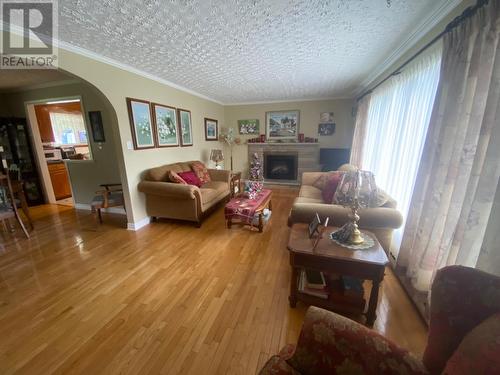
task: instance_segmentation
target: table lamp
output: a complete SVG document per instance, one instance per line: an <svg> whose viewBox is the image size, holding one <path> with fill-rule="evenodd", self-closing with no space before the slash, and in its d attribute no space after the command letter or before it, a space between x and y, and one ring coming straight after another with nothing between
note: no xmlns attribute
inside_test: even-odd
<svg viewBox="0 0 500 375"><path fill-rule="evenodd" d="M341 181L335 193L334 202L343 206L351 209L349 216L350 221L341 228L332 234L332 238L342 243L347 243L357 245L362 244L364 239L358 227L358 222L360 218L358 214L358 209L369 207L376 198L376 188L374 176L370 171L355 170L357 171L346 172L343 176Z"/></svg>
<svg viewBox="0 0 500 375"><path fill-rule="evenodd" d="M214 162L215 162L215 168L218 169L222 169L222 166L219 165L220 162L224 160L223 151L219 149L212 149L210 155L210 160Z"/></svg>

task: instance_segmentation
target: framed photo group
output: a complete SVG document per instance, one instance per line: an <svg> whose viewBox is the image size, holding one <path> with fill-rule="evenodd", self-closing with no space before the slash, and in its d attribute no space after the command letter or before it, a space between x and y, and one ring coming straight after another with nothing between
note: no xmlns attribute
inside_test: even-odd
<svg viewBox="0 0 500 375"><path fill-rule="evenodd" d="M177 108L157 103L153 103L138 99L126 98L134 146L135 150L145 149L159 147L178 147L193 146L193 140L191 112L188 110Z"/></svg>

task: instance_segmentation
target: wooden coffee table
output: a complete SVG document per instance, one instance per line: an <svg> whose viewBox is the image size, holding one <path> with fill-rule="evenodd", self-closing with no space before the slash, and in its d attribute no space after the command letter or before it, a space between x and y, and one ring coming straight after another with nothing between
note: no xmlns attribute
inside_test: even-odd
<svg viewBox="0 0 500 375"><path fill-rule="evenodd" d="M264 197L255 211L255 215L258 215L258 223L257 227L260 233L263 231L264 223L264 210L267 208L272 211L272 204L271 200L272 196L272 191L264 188L265 195ZM253 220L249 223L236 217L228 217L226 221L227 228L230 229L233 224L250 225L251 227L255 227L252 225ZM248 198L244 198L242 194L240 194L235 197L231 199L227 205L229 205L235 200L248 200Z"/></svg>
<svg viewBox="0 0 500 375"><path fill-rule="evenodd" d="M378 302L379 286L384 277L384 272L388 259L383 249L374 235L366 231L362 232L371 235L375 243L373 247L363 250L352 250L336 244L329 238L329 234L338 228L332 227L327 227L321 240L313 251L314 239L308 238L308 224L294 224L291 229L288 244L288 248L290 256L290 264L292 268L289 302L291 307L295 307L298 300L313 305L337 312L352 313L362 313L366 315L366 324L372 326L376 318L376 310ZM298 289L299 276L301 269L312 269L326 273L352 277L364 280L371 280L372 286L367 309L357 310L350 306L302 293Z"/></svg>

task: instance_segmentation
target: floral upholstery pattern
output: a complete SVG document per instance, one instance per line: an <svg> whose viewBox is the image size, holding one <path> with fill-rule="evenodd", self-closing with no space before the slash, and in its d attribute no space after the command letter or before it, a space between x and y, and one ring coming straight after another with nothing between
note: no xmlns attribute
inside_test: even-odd
<svg viewBox="0 0 500 375"><path fill-rule="evenodd" d="M437 272L432 288L430 321L428 342L423 362L379 334L349 319L328 311L314 307L309 308L304 320L297 346L287 346L278 355L271 358L260 372L261 375L287 375L292 374L310 375L337 374L342 375L409 374L500 374L500 278L476 269L459 266L448 266Z"/></svg>
<svg viewBox="0 0 500 375"><path fill-rule="evenodd" d="M451 266L443 268L437 272L432 286L430 318L428 342L423 358L424 363L431 373L438 374L442 372L448 360L457 348L466 334L490 316L500 312L500 277L495 276L476 269L459 266Z"/></svg>
<svg viewBox="0 0 500 375"><path fill-rule="evenodd" d="M197 161L193 161L191 164L191 168L201 182L202 185L206 183L211 182L211 179L208 170L205 165L201 162Z"/></svg>
<svg viewBox="0 0 500 375"><path fill-rule="evenodd" d="M397 374L428 374L420 361L407 351L400 348L389 340L377 333L349 319L322 309L310 306L306 315L297 346L291 357L288 350L288 359L283 350L276 358L272 358L261 371L260 375L277 374L293 374L283 362L287 363L294 370L303 375L327 375L337 374L341 375L362 374L370 375Z"/></svg>

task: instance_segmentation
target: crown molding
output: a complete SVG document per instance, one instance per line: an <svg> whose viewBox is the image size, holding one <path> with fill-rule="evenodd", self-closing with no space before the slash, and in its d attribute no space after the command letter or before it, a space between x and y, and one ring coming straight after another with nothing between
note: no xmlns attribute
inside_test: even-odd
<svg viewBox="0 0 500 375"><path fill-rule="evenodd" d="M373 69L369 75L364 79L352 93L352 97L357 97L372 84L388 69L399 59L412 48L440 22L456 8L463 0L447 0L439 5L430 15L417 25L417 27L410 34L377 68Z"/></svg>
<svg viewBox="0 0 500 375"><path fill-rule="evenodd" d="M303 102L318 101L341 100L353 100L355 97L343 96L339 96L337 97L324 97L306 98L302 98L286 100L278 100L260 101L238 102L233 103L233 102L228 103L224 103L224 106L238 106L249 105L270 104L288 103Z"/></svg>
<svg viewBox="0 0 500 375"><path fill-rule="evenodd" d="M143 77L168 86L209 101L216 103L220 105L225 105L222 102L177 84L141 70L111 58L109 58L84 48L78 47L58 39L48 40L46 38L42 38L43 40L53 44L56 48L65 50L112 66L117 68ZM17 35L24 36L23 29L16 25L10 25L9 31ZM0 31L4 30L4 24L3 20L0 24Z"/></svg>
<svg viewBox="0 0 500 375"><path fill-rule="evenodd" d="M154 81L179 90L195 96L215 103L220 105L224 105L224 103L215 99L202 94L167 80L133 67L129 65L88 50L62 41L58 41L59 48L106 64L118 68Z"/></svg>

